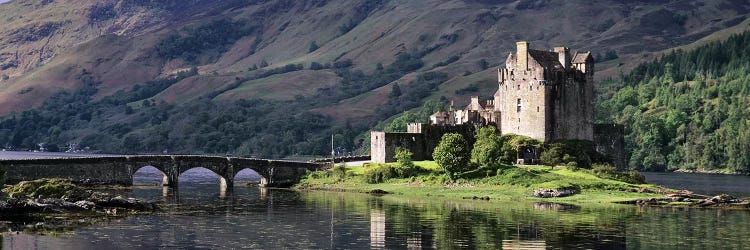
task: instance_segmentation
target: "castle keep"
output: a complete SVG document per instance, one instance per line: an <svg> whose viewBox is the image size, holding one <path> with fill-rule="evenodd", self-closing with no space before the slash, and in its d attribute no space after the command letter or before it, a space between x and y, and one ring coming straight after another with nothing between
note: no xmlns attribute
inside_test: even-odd
<svg viewBox="0 0 750 250"><path fill-rule="evenodd" d="M491 100L482 101L477 97L472 97L469 104L463 109L456 110L451 106L449 111L432 114L429 124L410 124L406 133L371 132L371 159L376 162L393 162L395 147L409 148L414 154L414 160L428 160L443 133L459 132L468 140L473 140L473 133L476 127L487 126L494 126L503 134L516 134L526 136L546 142L565 140L581 140L607 145L595 145L596 149L609 153L622 151L612 147L619 144L613 140L619 140L622 135L596 135L595 127L593 123L594 61L590 52L579 52L572 54L568 47L557 47L550 51L530 49L530 44L524 40L516 43L516 53L509 53L504 66L497 69L498 87ZM600 126L602 131L618 131L610 126Z"/></svg>

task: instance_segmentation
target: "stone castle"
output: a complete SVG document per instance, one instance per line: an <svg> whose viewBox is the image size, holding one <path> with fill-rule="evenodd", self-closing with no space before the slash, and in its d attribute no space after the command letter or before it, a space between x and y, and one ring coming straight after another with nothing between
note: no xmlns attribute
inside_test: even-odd
<svg viewBox="0 0 750 250"><path fill-rule="evenodd" d="M619 166L624 165L622 128L615 125L593 125L594 91L594 61L590 52L578 52L571 55L568 47L557 47L550 51L529 49L529 42L519 41L515 53L510 53L505 62L505 66L498 69L498 88L491 100L482 101L477 97L472 97L469 104L463 109L455 110L452 104L448 111L438 112L432 115L428 124L409 124L407 133L389 133L372 131L371 136L371 155L373 162L393 162L395 147L404 147L413 151L415 160L431 159L431 155L442 134L451 132L463 134L469 142L473 142L473 132L479 126L494 126L503 134L514 134L526 136L546 142L566 140L579 140L592 142L596 150L610 157ZM538 152L526 157L519 151L519 158L538 158Z"/></svg>

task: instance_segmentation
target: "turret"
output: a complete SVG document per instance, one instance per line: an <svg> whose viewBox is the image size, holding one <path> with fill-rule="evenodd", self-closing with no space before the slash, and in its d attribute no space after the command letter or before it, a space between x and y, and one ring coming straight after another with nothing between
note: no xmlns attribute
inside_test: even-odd
<svg viewBox="0 0 750 250"><path fill-rule="evenodd" d="M527 70L528 68L528 53L529 43L525 41L518 41L517 44L516 59L517 57L517 68L520 70Z"/></svg>

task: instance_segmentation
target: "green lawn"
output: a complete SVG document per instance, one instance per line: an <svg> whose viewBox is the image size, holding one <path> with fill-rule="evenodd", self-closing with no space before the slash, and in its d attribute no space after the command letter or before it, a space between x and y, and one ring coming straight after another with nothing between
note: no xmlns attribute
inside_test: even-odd
<svg viewBox="0 0 750 250"><path fill-rule="evenodd" d="M392 178L383 183L371 184L366 182L364 177L366 169L376 167L375 163L362 166L347 167L346 177L342 179L338 177L331 171L313 172L309 174L297 185L297 189L330 190L365 193L375 189L383 190L396 195L419 197L439 197L463 199L473 197L488 197L494 201L551 201L575 203L611 203L611 202L663 196L658 194L637 192L644 189L657 190L667 190L663 188L648 184L631 184L621 181L601 178L595 175L589 170L582 169L572 170L566 167L530 166L508 166L498 171L479 172L484 177L462 178L452 181L434 161L420 161L414 163L423 169L422 174L408 178ZM532 196L533 190L542 188L548 189L567 188L580 189L580 193L572 196L559 198L538 198Z"/></svg>

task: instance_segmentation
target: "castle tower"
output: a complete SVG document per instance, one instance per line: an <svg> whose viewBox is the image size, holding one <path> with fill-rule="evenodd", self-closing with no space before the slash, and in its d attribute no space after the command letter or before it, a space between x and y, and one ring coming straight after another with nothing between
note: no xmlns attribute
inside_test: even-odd
<svg viewBox="0 0 750 250"><path fill-rule="evenodd" d="M547 142L559 140L593 140L593 79L594 65L590 52L578 53L571 57L568 47L557 47L550 51L530 49L530 43L523 41L517 43L516 53L511 53L506 60L505 66L498 69L498 89L494 97L494 110L499 113L501 122L500 129L503 134L517 134L527 136Z"/></svg>

